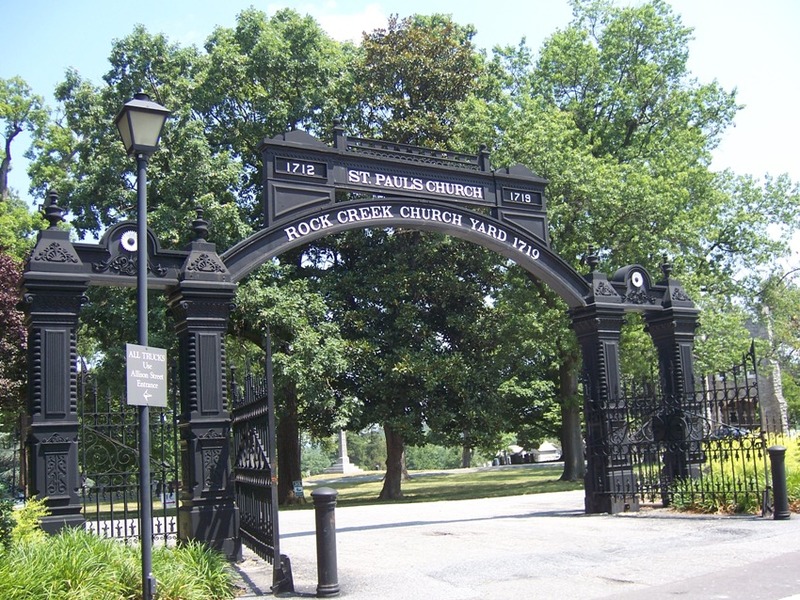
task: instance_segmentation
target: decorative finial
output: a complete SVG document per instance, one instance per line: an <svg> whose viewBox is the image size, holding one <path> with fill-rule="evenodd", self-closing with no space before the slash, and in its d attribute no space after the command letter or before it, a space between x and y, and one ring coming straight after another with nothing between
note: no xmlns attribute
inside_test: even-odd
<svg viewBox="0 0 800 600"><path fill-rule="evenodd" d="M346 149L347 142L347 138L341 119L337 118L333 122L333 127L334 145L337 149L342 150Z"/></svg>
<svg viewBox="0 0 800 600"><path fill-rule="evenodd" d="M63 218L64 210L57 205L58 195L55 190L51 190L48 192L49 202L44 211L44 217L50 224L49 229L56 229L59 223L63 222Z"/></svg>
<svg viewBox="0 0 800 600"><path fill-rule="evenodd" d="M590 273L596 271L600 261L595 248L592 244L589 244L585 258L586 263L590 269Z"/></svg>
<svg viewBox="0 0 800 600"><path fill-rule="evenodd" d="M192 229L195 235L195 240L207 240L209 235L208 222L203 219L204 210L199 205L196 209L196 219L192 223Z"/></svg>
<svg viewBox="0 0 800 600"><path fill-rule="evenodd" d="M673 271L672 264L668 261L668 257L665 252L662 256L662 263L660 267L665 279L669 279Z"/></svg>
<svg viewBox="0 0 800 600"><path fill-rule="evenodd" d="M478 166L481 171L491 171L490 153L486 144L482 144L479 146L478 159Z"/></svg>

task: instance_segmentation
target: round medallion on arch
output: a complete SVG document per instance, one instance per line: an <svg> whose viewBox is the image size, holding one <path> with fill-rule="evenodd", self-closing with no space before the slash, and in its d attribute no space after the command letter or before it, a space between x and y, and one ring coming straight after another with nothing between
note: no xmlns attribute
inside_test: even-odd
<svg viewBox="0 0 800 600"><path fill-rule="evenodd" d="M138 237L136 231L131 230L123 233L120 238L120 245L122 249L128 252L136 252L138 248Z"/></svg>

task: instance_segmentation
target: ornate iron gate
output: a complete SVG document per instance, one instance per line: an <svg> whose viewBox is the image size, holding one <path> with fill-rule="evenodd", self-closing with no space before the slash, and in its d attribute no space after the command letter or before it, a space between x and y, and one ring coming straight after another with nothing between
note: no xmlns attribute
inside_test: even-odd
<svg viewBox="0 0 800 600"><path fill-rule="evenodd" d="M287 556L280 554L278 514L274 400L272 382L271 343L268 335L266 342L267 349L264 375L259 377L247 372L243 386L235 384L235 373L231 375L231 391L235 495L240 517L240 533L242 541L260 557L273 565L273 584L272 589L274 593L294 591L290 562Z"/></svg>
<svg viewBox="0 0 800 600"><path fill-rule="evenodd" d="M123 393L114 394L100 389L94 376L83 365L78 379L79 401L79 454L81 469L80 490L86 529L102 536L136 542L139 538L139 471L138 464L139 426L136 407L127 405ZM159 409L151 408L151 478L153 505L153 538L165 544L176 540L178 532L177 507L179 456L176 402L177 396L175 369L170 367L169 407Z"/></svg>
<svg viewBox="0 0 800 600"><path fill-rule="evenodd" d="M606 447L605 463L614 471L614 489L606 489L605 494L636 499L640 502L694 507L709 510L737 510L747 506L765 506L768 486L767 435L761 422L755 352L753 347L740 363L727 372L705 377L700 388L690 397L680 398L664 395L659 386L645 384L623 390L620 398L603 416L587 413L588 418L605 418L609 429L594 451Z"/></svg>

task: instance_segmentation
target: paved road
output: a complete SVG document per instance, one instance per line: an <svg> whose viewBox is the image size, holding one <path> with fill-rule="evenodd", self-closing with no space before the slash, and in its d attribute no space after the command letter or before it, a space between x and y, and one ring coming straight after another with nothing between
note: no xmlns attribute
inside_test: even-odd
<svg viewBox="0 0 800 600"><path fill-rule="evenodd" d="M491 499L347 508L336 509L339 597L354 600L379 600L607 599L624 600L697 599L800 600L800 515L783 521L748 516L726 517L679 514L659 509L619 515L584 515L582 491ZM296 593L292 597L315 596L317 580L313 510L281 512L282 552L291 558ZM269 593L272 572L249 553L239 567L251 597Z"/></svg>

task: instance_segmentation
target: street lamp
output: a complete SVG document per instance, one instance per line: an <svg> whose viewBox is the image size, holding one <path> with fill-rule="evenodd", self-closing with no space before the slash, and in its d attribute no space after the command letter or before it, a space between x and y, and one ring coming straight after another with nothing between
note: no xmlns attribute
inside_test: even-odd
<svg viewBox="0 0 800 600"><path fill-rule="evenodd" d="M137 166L137 304L138 342L140 346L148 346L148 272L146 170L149 158L157 149L162 129L170 111L153 101L145 94L139 93L123 106L115 121L128 155L136 156ZM143 600L151 600L155 592L155 579L152 573L152 499L150 493L150 449L149 406L139 405L140 446L139 451L140 479L139 484L140 490L139 503L143 590Z"/></svg>

